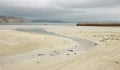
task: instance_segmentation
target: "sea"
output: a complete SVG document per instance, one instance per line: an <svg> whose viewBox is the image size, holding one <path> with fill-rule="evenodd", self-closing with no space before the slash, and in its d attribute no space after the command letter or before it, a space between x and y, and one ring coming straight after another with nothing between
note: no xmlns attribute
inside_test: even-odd
<svg viewBox="0 0 120 70"><path fill-rule="evenodd" d="M62 25L67 26L76 26L76 23L0 23L0 25L55 25L59 26L61 25L64 26Z"/></svg>

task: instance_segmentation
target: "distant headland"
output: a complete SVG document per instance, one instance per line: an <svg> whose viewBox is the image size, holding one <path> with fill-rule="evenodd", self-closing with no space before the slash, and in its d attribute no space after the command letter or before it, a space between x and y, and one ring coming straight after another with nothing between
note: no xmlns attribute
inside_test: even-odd
<svg viewBox="0 0 120 70"><path fill-rule="evenodd" d="M31 22L31 21L25 18L16 17L12 16L0 16L0 23L27 23Z"/></svg>

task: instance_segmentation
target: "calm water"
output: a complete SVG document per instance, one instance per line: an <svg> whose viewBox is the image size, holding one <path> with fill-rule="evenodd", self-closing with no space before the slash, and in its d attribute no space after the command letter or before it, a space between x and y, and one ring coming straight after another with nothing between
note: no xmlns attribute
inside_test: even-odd
<svg viewBox="0 0 120 70"><path fill-rule="evenodd" d="M50 25L62 25L71 26L75 26L77 24L75 23L0 23L0 25L47 25L45 24Z"/></svg>

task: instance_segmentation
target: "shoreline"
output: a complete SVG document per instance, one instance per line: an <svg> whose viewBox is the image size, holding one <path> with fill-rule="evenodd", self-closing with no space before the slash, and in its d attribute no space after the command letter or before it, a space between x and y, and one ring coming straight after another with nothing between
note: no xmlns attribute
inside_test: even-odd
<svg viewBox="0 0 120 70"><path fill-rule="evenodd" d="M51 34L49 34L50 33L42 29L42 31L44 31L44 33L40 33L39 32L37 34L45 34L45 35L57 36L57 37L61 37L65 39L66 38L66 39L71 39L73 42L71 44L73 44L74 42L76 42L76 44L74 44L74 46L71 45L69 45L69 47L65 49L64 48L60 50L61 49L53 50L54 51L57 51L53 53L59 52L59 55L62 55L66 53L65 51L70 51L72 52L75 51L74 55L76 55L76 54L81 52L82 53L83 51L89 50L87 49L87 45L86 48L85 47L84 45L82 45L82 39L79 41L79 39L77 40L77 38L76 39L72 37L63 36L63 35L55 34L51 32ZM30 52L26 55L21 54L21 57L19 57L19 54L18 57L16 58L16 56L14 56L11 58L11 55L10 58L7 57L7 58L5 58L5 60L4 59L0 61L4 61L7 60L7 61L10 61L10 59L18 60L20 58L24 57L24 58L27 58L27 61L30 57L31 59L33 58L33 55L31 56L32 53L34 53L34 51L35 51L35 53L38 53L38 54L41 53L41 55L46 55L46 54L50 54L50 52L52 52L52 51L48 52L47 53L46 52L45 53L39 52L39 50L33 50L33 52L30 53ZM28 31L22 31L19 28L18 30L16 29L14 29L21 32L25 32L25 33L32 33ZM36 32L34 32L34 30L29 30L32 31L33 34L36 34ZM55 56L56 54L52 54L52 56ZM92 45L92 42L90 43L92 45L91 47L94 45L94 42L93 45ZM86 41L87 42L87 40L83 40L83 41ZM40 30L41 31L39 28L38 30ZM82 45L81 47L79 46ZM38 51L38 52L36 52L36 51ZM62 53L60 54L60 52ZM37 56L36 58L38 58ZM88 41L89 44L89 41ZM81 42L81 45L80 42ZM70 49L72 49L70 50ZM36 55L34 54L34 55ZM25 29L24 29L25 30ZM46 33L45 32L46 32ZM47 34L48 33L48 34ZM83 42L84 43L84 42ZM78 43L78 44L77 43ZM80 45L79 45L80 44ZM71 47L70 47L71 46ZM80 48L81 48L81 49ZM25 53L24 54L25 54ZM45 53L46 53L46 54ZM68 55L68 54L67 54ZM23 56L22 55L23 55ZM46 56L47 57L47 56ZM48 56L49 57L49 56ZM35 58L35 57L34 57ZM9 60L8 60L9 59Z"/></svg>

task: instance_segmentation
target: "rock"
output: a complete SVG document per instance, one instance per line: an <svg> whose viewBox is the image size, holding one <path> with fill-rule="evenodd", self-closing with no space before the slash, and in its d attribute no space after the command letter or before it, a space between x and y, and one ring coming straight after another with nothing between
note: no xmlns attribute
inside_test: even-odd
<svg viewBox="0 0 120 70"><path fill-rule="evenodd" d="M32 22L30 20L23 18L14 17L4 16L0 16L0 23L27 23Z"/></svg>

